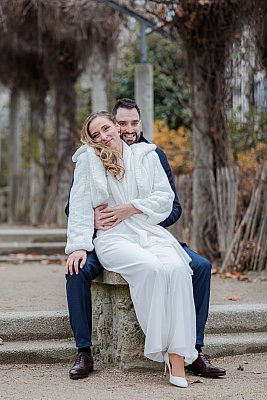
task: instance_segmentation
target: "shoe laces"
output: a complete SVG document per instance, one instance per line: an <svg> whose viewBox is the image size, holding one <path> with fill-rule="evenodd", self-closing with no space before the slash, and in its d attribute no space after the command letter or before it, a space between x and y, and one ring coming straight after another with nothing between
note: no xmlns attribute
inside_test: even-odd
<svg viewBox="0 0 267 400"><path fill-rule="evenodd" d="M202 353L202 357L209 362L211 361L210 358L210 356L204 353Z"/></svg>
<svg viewBox="0 0 267 400"><path fill-rule="evenodd" d="M82 357L86 354L82 352L81 352L79 353L78 354L76 360L76 362L80 362Z"/></svg>

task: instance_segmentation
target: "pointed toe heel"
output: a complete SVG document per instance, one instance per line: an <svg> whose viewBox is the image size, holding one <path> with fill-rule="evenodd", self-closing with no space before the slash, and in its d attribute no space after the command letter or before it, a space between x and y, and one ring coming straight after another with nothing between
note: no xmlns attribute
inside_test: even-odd
<svg viewBox="0 0 267 400"><path fill-rule="evenodd" d="M168 366L169 374L169 382L173 385L179 387L184 388L188 387L188 383L186 379L186 378L175 376L173 376L171 372L172 372L168 354L167 351L164 356L165 368L164 376L165 374L166 376L166 371Z"/></svg>
<svg viewBox="0 0 267 400"><path fill-rule="evenodd" d="M170 375L170 377L169 382L173 385L183 388L184 388L188 387L188 383L186 379L186 378L174 376Z"/></svg>

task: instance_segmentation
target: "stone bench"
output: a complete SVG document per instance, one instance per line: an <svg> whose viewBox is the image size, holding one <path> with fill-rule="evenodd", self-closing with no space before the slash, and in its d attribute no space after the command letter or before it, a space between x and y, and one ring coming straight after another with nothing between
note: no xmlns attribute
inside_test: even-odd
<svg viewBox="0 0 267 400"><path fill-rule="evenodd" d="M107 364L124 368L159 368L161 364L147 360L143 355L144 347L144 335L137 321L132 301L130 297L128 283L118 274L104 270L103 273L92 282L93 325L93 333L94 353Z"/></svg>

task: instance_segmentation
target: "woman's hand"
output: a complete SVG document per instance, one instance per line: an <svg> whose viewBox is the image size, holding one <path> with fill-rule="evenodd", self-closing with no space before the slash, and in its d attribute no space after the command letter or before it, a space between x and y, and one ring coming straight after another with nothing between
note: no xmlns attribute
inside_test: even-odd
<svg viewBox="0 0 267 400"><path fill-rule="evenodd" d="M113 207L107 207L103 208L100 212L100 216L98 218L99 223L106 228L103 229L109 229L117 225L122 221L135 214L140 214L143 212L136 208L131 204L124 204ZM99 228L102 229L104 228Z"/></svg>
<svg viewBox="0 0 267 400"><path fill-rule="evenodd" d="M113 227L117 224L116 221L108 219L107 220L103 219L102 213L100 212L108 207L107 203L99 206L94 209L94 228L100 230L108 230Z"/></svg>
<svg viewBox="0 0 267 400"><path fill-rule="evenodd" d="M67 260L66 263L66 269L65 273L68 274L73 275L74 271L77 275L78 273L78 269L79 261L81 260L80 264L80 268L83 268L84 264L85 266L87 255L86 250L76 250L69 255Z"/></svg>

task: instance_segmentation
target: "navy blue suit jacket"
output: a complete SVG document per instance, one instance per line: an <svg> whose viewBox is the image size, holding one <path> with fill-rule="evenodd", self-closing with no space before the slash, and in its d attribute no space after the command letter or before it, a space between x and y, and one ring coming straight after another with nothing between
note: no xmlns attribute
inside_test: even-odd
<svg viewBox="0 0 267 400"><path fill-rule="evenodd" d="M173 203L173 206L172 211L168 218L163 221L158 225L160 225L165 228L174 224L180 217L182 212L182 208L179 201L175 186L173 177L169 163L165 154L161 149L157 147L155 151L156 151L158 155L163 168L168 178L170 184L175 196ZM149 143L144 137L142 132L140 138L138 142L144 142ZM68 197L68 202L65 208L65 212L68 217L69 213L69 199ZM72 185L73 183L73 178L72 180Z"/></svg>

